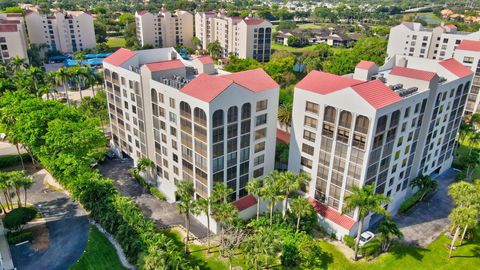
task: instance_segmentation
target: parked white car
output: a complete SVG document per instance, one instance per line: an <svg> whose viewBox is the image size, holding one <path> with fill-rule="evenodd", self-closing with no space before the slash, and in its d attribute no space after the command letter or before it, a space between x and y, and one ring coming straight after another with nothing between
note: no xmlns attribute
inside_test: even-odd
<svg viewBox="0 0 480 270"><path fill-rule="evenodd" d="M369 231L364 231L360 236L359 246L361 247L365 245L367 243L371 241L375 236L375 234ZM355 241L357 240L355 237Z"/></svg>

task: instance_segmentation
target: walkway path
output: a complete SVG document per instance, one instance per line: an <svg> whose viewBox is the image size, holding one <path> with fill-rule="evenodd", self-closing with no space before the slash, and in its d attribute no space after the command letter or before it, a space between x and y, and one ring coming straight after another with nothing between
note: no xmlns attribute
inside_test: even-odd
<svg viewBox="0 0 480 270"><path fill-rule="evenodd" d="M159 200L152 195L146 192L142 186L132 179L128 171L132 166L131 162L125 160L115 159L113 160L107 160L99 166L99 168L103 175L113 180L116 187L122 195L130 197L138 204L145 216L153 220L159 228L163 228L176 225L181 225L185 227L184 217L178 213L174 204ZM206 237L206 227L192 217L190 226L191 232L198 238L202 238Z"/></svg>
<svg viewBox="0 0 480 270"><path fill-rule="evenodd" d="M456 172L452 169L451 169L436 178L438 182L438 189L434 195L424 201L419 203L405 215L398 215L393 219L398 225L404 235L403 242L410 245L425 247L432 242L448 229L450 223L448 217L453 205L451 198L448 194L448 185L455 180Z"/></svg>
<svg viewBox="0 0 480 270"><path fill-rule="evenodd" d="M84 209L75 202L72 202L68 196L64 193L50 188L44 184L44 180L49 174L45 170L41 170L34 174L35 183L29 191L28 201L36 206L45 218L48 229L49 237L48 247L42 250L37 250L29 243L17 246L10 246L13 260L15 267L20 270L36 270L40 269L59 270L67 269L80 258L84 251L87 242L89 225L88 218Z"/></svg>

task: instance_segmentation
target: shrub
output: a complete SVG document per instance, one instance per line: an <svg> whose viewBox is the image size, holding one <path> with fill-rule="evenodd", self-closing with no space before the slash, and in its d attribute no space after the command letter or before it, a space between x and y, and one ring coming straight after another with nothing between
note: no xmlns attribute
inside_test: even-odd
<svg viewBox="0 0 480 270"><path fill-rule="evenodd" d="M410 209L420 200L421 196L421 192L416 192L416 193L411 196L411 197L407 199L400 205L399 209L399 213L405 213Z"/></svg>
<svg viewBox="0 0 480 270"><path fill-rule="evenodd" d="M149 188L149 192L160 200L162 201L166 201L166 196L160 191L156 188L157 187L152 186Z"/></svg>
<svg viewBox="0 0 480 270"><path fill-rule="evenodd" d="M467 176L466 173L466 172L467 171L463 170L459 172L458 172L456 176L456 180L459 181L465 180Z"/></svg>
<svg viewBox="0 0 480 270"><path fill-rule="evenodd" d="M284 244L282 249L282 253L281 258L280 256L282 266L289 267L293 267L298 265L299 257L299 253L297 247L294 243L287 243L289 244Z"/></svg>
<svg viewBox="0 0 480 270"><path fill-rule="evenodd" d="M31 207L20 207L22 208L17 208L6 214L3 221L4 223L5 228L9 230L16 230L27 223L32 220L36 217L38 212L35 208Z"/></svg>
<svg viewBox="0 0 480 270"><path fill-rule="evenodd" d="M31 241L33 238L33 232L29 230L25 230L25 231L12 232L8 232L7 235L7 240L10 245L12 245L27 241Z"/></svg>
<svg viewBox="0 0 480 270"><path fill-rule="evenodd" d="M378 238L374 238L376 239L373 239L360 248L360 253L364 258L369 259L375 257L379 255L381 251L381 243L379 239Z"/></svg>
<svg viewBox="0 0 480 270"><path fill-rule="evenodd" d="M8 156L4 156L0 157L0 168L4 168L13 166L17 165L21 163L20 157L17 155L12 155ZM23 157L24 162L30 161L31 160L30 156L26 153L24 154L22 154L22 159Z"/></svg>
<svg viewBox="0 0 480 270"><path fill-rule="evenodd" d="M354 237L353 237L349 235L345 235L343 238L344 243L345 243L349 248L354 249L355 245L355 241Z"/></svg>

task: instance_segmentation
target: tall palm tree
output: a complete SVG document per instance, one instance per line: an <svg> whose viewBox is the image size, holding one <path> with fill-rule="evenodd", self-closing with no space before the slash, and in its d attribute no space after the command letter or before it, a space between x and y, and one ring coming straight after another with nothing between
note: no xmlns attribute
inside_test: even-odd
<svg viewBox="0 0 480 270"><path fill-rule="evenodd" d="M21 58L18 55L11 58L10 57L9 64L11 71L15 73L28 66L28 65L25 59Z"/></svg>
<svg viewBox="0 0 480 270"><path fill-rule="evenodd" d="M454 183L449 186L448 193L452 198L456 206L461 207L471 207L475 209L480 210L480 190L477 190L477 186L471 183L464 181ZM472 223L466 223L460 240L460 245L462 244L466 234L467 230L471 227ZM480 185L477 184L479 189ZM480 180L478 183L480 184Z"/></svg>
<svg viewBox="0 0 480 270"><path fill-rule="evenodd" d="M280 184L281 186L281 191L284 195L284 200L283 204L282 217L285 218L288 205L288 199L291 193L295 191L297 191L303 186L308 183L309 179L308 175L304 173L297 174L291 171L288 171L281 173Z"/></svg>
<svg viewBox="0 0 480 270"><path fill-rule="evenodd" d="M17 152L17 154L21 162L22 169L25 170L25 167L23 157L20 151L19 142L20 144L19 140L14 132L10 129L8 129L6 133L7 133L7 135L6 137L9 142L14 145L15 145Z"/></svg>
<svg viewBox="0 0 480 270"><path fill-rule="evenodd" d="M438 186L438 182L434 180L428 175L420 175L414 179L410 182L410 187L414 188L416 187L421 194L420 201L422 201L426 195L430 192L435 190Z"/></svg>
<svg viewBox="0 0 480 270"><path fill-rule="evenodd" d="M85 78L90 86L92 91L92 95L95 96L95 84L97 84L97 75L94 69L89 66L88 65L85 69L84 76L85 74Z"/></svg>
<svg viewBox="0 0 480 270"><path fill-rule="evenodd" d="M13 204L11 196L11 192L12 182L10 177L9 172L0 172L0 190L2 190L5 198L7 207L9 210L12 209L13 209Z"/></svg>
<svg viewBox="0 0 480 270"><path fill-rule="evenodd" d="M33 82L34 86L35 93L37 96L38 97L40 96L39 85L42 82L45 75L44 71L40 68L35 66L31 66L28 70L28 74L31 78Z"/></svg>
<svg viewBox="0 0 480 270"><path fill-rule="evenodd" d="M449 216L450 221L456 229L450 246L449 257L450 259L457 239L459 235L460 229L464 226L469 227L474 226L478 219L479 211L473 207L457 207L452 210Z"/></svg>
<svg viewBox="0 0 480 270"><path fill-rule="evenodd" d="M189 180L183 180L177 185L177 189L176 194L178 196L179 200L176 205L177 209L179 213L185 215L185 221L187 232L185 240L185 253L188 253L188 247L190 228L190 216L196 214L197 209L195 206L195 202L193 198L195 192L193 182Z"/></svg>
<svg viewBox="0 0 480 270"><path fill-rule="evenodd" d="M233 204L226 202L221 201L221 202L216 203L213 205L212 214L213 219L217 222L221 229L220 239L220 243L223 250L224 230L225 225L231 223L234 219L238 212L238 211Z"/></svg>
<svg viewBox="0 0 480 270"><path fill-rule="evenodd" d="M212 198L210 197L208 198L201 198L197 199L197 203L196 205L198 209L199 213L203 213L206 215L207 219L207 252L210 253L210 225L211 211L210 211L212 203Z"/></svg>
<svg viewBox="0 0 480 270"><path fill-rule="evenodd" d="M466 172L466 179L468 180L472 180L474 170L478 165L480 162L480 150L476 149L471 149L470 152L463 161L467 169Z"/></svg>
<svg viewBox="0 0 480 270"><path fill-rule="evenodd" d="M138 161L137 166L138 171L143 172L148 172L148 178L149 178L149 180L152 175L153 174L152 171L155 167L155 163L151 160L149 158L143 157L145 158L142 158ZM147 170L148 168L148 171Z"/></svg>
<svg viewBox="0 0 480 270"><path fill-rule="evenodd" d="M274 261L281 249L281 242L276 231L270 228L261 227L257 232L246 239L244 245L243 249L246 256L247 262L250 266L257 270L263 265L265 269L269 268L270 263Z"/></svg>
<svg viewBox="0 0 480 270"><path fill-rule="evenodd" d="M71 75L67 67L62 67L58 69L55 74L55 80L57 85L63 85L67 101L67 104L70 104L70 100L68 95L69 81Z"/></svg>
<svg viewBox="0 0 480 270"><path fill-rule="evenodd" d="M464 143L465 139L475 130L472 124L465 122L462 121L459 128L459 135L458 140L460 143Z"/></svg>
<svg viewBox="0 0 480 270"><path fill-rule="evenodd" d="M358 214L358 223L357 236L355 244L354 256L354 260L358 260L358 250L360 238L362 232L364 219L370 214L374 213L387 216L388 214L382 205L389 203L390 199L382 194L375 194L374 189L374 184L370 185L367 185L363 187L358 187L354 186L352 194L346 196L344 200L344 205L341 213L349 213L357 210Z"/></svg>
<svg viewBox="0 0 480 270"><path fill-rule="evenodd" d="M382 251L387 252L393 241L394 240L398 238L402 239L403 235L403 234L398 227L396 223L391 220L390 218L386 218L379 226L377 229L381 234L382 244Z"/></svg>
<svg viewBox="0 0 480 270"><path fill-rule="evenodd" d="M312 213L313 209L312 205L310 204L306 198L302 197L298 197L293 199L290 206L291 208L292 213L296 215L297 219L296 229L299 230L300 222L301 218L309 215Z"/></svg>
<svg viewBox="0 0 480 270"><path fill-rule="evenodd" d="M282 176L280 172L276 171L272 171L271 173L264 178L264 184L262 190L262 196L269 202L270 214L270 225L272 225L273 221L273 213L275 205L277 200L282 198L282 195L280 193L280 180Z"/></svg>
<svg viewBox="0 0 480 270"><path fill-rule="evenodd" d="M281 126L286 128L287 132L288 131L291 124L292 118L293 103L284 103L280 105L278 109L277 116L279 122Z"/></svg>
<svg viewBox="0 0 480 270"><path fill-rule="evenodd" d="M257 200L256 219L257 220L259 219L260 207L260 203L263 185L262 180L258 179L254 179L250 181L249 181L246 186L246 190L247 190L249 194L253 195L256 199Z"/></svg>
<svg viewBox="0 0 480 270"><path fill-rule="evenodd" d="M469 140L470 152L480 143L480 132L476 131L472 131L468 139Z"/></svg>
<svg viewBox="0 0 480 270"><path fill-rule="evenodd" d="M78 89L80 96L80 100L83 100L82 86L84 81L87 77L87 76L83 67L77 67L69 69L70 72L75 81L76 81Z"/></svg>
<svg viewBox="0 0 480 270"><path fill-rule="evenodd" d="M232 189L228 187L224 184L215 184L211 194L212 200L227 203L228 195L229 195L234 192L233 191Z"/></svg>

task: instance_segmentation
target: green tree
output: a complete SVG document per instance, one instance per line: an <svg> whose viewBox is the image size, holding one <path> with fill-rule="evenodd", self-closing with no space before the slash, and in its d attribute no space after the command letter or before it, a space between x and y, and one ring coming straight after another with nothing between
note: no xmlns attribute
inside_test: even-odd
<svg viewBox="0 0 480 270"><path fill-rule="evenodd" d="M23 69L27 67L28 65L25 59L21 58L17 55L9 59L8 66L9 66L11 71L15 73L16 73Z"/></svg>
<svg viewBox="0 0 480 270"><path fill-rule="evenodd" d="M281 187L279 184L282 176L280 172L276 171L273 171L265 177L264 178L264 184L262 188L262 193L261 191L262 196L268 203L270 211L270 225L272 225L273 221L273 216L274 208L276 204L277 200L281 199L280 189Z"/></svg>
<svg viewBox="0 0 480 270"><path fill-rule="evenodd" d="M297 222L296 227L297 231L299 230L301 217L302 218L308 216L313 213L313 209L311 205L306 198L300 197L293 199L290 206L291 208L292 213L297 217Z"/></svg>
<svg viewBox="0 0 480 270"><path fill-rule="evenodd" d="M147 178L149 179L151 178L153 174L153 170L155 167L155 163L150 159L146 157L142 157L144 158L139 159L137 164L137 168L139 172L147 172Z"/></svg>
<svg viewBox="0 0 480 270"><path fill-rule="evenodd" d="M59 85L63 85L63 86L65 93L67 104L70 104L70 101L68 93L70 74L69 70L65 67L62 67L58 69L55 74L55 80L58 86Z"/></svg>
<svg viewBox="0 0 480 270"><path fill-rule="evenodd" d="M459 234L461 228L464 227L468 228L469 227L473 227L478 221L479 210L473 207L458 207L453 209L449 216L451 222L455 228L455 233L452 239L451 246L450 244L449 258L451 258L452 252Z"/></svg>
<svg viewBox="0 0 480 270"><path fill-rule="evenodd" d="M391 220L390 218L386 218L379 226L377 229L381 234L380 239L381 239L382 251L387 252L391 245L394 240L398 238L402 239L403 235L403 234L398 227L396 223Z"/></svg>
<svg viewBox="0 0 480 270"><path fill-rule="evenodd" d="M470 123L462 121L460 125L459 130L458 141L463 144L465 140L470 134L474 132L474 126Z"/></svg>
<svg viewBox="0 0 480 270"><path fill-rule="evenodd" d="M224 238L225 226L232 223L237 215L238 211L233 204L227 202L221 201L214 204L213 205L212 214L213 220L217 221L217 225L220 226L221 230L220 239L220 244L222 248L222 255L225 248L224 242Z"/></svg>
<svg viewBox="0 0 480 270"><path fill-rule="evenodd" d="M459 181L461 182L454 183L449 186L448 193L452 198L456 206L469 208L470 207L475 209L480 210L480 181L478 181L474 184L463 181ZM472 226L472 222L466 222L460 241L460 246L463 242L467 231Z"/></svg>
<svg viewBox="0 0 480 270"><path fill-rule="evenodd" d="M471 180L473 176L473 173L475 169L480 162L480 150L476 149L473 149L463 160L463 162L465 165L467 169L466 172L466 176L467 180Z"/></svg>
<svg viewBox="0 0 480 270"><path fill-rule="evenodd" d="M197 214L197 210L196 203L193 198L195 191L193 184L190 180L183 180L177 185L177 189L176 194L179 199L176 205L178 211L185 216L185 221L187 233L185 239L185 247L184 252L188 254L188 248L190 228L190 219L191 215Z"/></svg>
<svg viewBox="0 0 480 270"><path fill-rule="evenodd" d="M421 195L420 197L420 201L422 201L426 195L430 192L435 191L438 186L438 182L432 179L430 176L426 175L420 175L414 179L410 182L410 187L413 188L417 188Z"/></svg>
<svg viewBox="0 0 480 270"><path fill-rule="evenodd" d="M241 59L237 57L232 54L230 54L229 60L228 64L224 67L225 70L231 72L237 72L249 70L259 68L261 67L261 64L256 60L252 58L249 58Z"/></svg>
<svg viewBox="0 0 480 270"><path fill-rule="evenodd" d="M251 267L257 270L263 265L264 268L268 269L270 264L273 263L282 248L282 244L275 230L269 228L261 227L256 233L247 238L244 242L243 248L246 259L247 264Z"/></svg>
<svg viewBox="0 0 480 270"><path fill-rule="evenodd" d="M133 14L129 13L122 13L118 18L118 22L120 22L122 24L126 25L135 21L135 18Z"/></svg>
<svg viewBox="0 0 480 270"><path fill-rule="evenodd" d="M107 26L103 23L98 21L94 21L94 25L96 42L99 43L103 43L107 41Z"/></svg>
<svg viewBox="0 0 480 270"><path fill-rule="evenodd" d="M291 126L292 117L293 109L293 105L294 104L290 103L279 104L277 115L278 121L281 126L286 128L287 132L288 131L290 126Z"/></svg>
<svg viewBox="0 0 480 270"><path fill-rule="evenodd" d="M210 220L211 216L212 198L210 197L208 198L201 198L197 199L197 206L196 204L199 213L203 213L206 215L207 219L207 252L210 253L210 245L211 247L210 240Z"/></svg>
<svg viewBox="0 0 480 270"><path fill-rule="evenodd" d="M194 47L194 49L197 49L201 47L201 40L197 37L193 37L192 40L192 44Z"/></svg>
<svg viewBox="0 0 480 270"><path fill-rule="evenodd" d="M219 59L222 55L223 51L223 49L219 41L217 40L213 41L215 42L208 43L206 48L210 56L211 56L215 59Z"/></svg>
<svg viewBox="0 0 480 270"><path fill-rule="evenodd" d="M300 188L307 184L310 179L306 174L302 173L297 174L291 171L285 171L287 172L282 172L279 180L280 190L284 199L282 212L282 216L285 220L288 204L288 200L290 195L294 192L300 190Z"/></svg>
<svg viewBox="0 0 480 270"><path fill-rule="evenodd" d="M257 200L256 215L256 220L260 219L259 218L260 210L260 202L263 190L263 184L262 180L258 179L253 179L247 183L246 188L249 194L253 195L256 199Z"/></svg>
<svg viewBox="0 0 480 270"><path fill-rule="evenodd" d="M287 74L291 74L293 72L293 68L295 63L295 59L291 57L287 57L289 58L284 58L276 60L272 60L268 62L264 65L264 69L276 82L280 84L284 84L288 83L292 81L292 77L291 77Z"/></svg>
<svg viewBox="0 0 480 270"><path fill-rule="evenodd" d="M344 205L341 213L349 213L357 210L358 220L358 224L357 235L354 252L354 260L358 260L358 251L360 236L362 232L364 219L370 214L374 213L387 216L388 215L387 211L383 207L383 205L389 203L389 199L382 194L375 194L374 189L374 184L361 187L352 187L352 194L347 195L344 200Z"/></svg>

